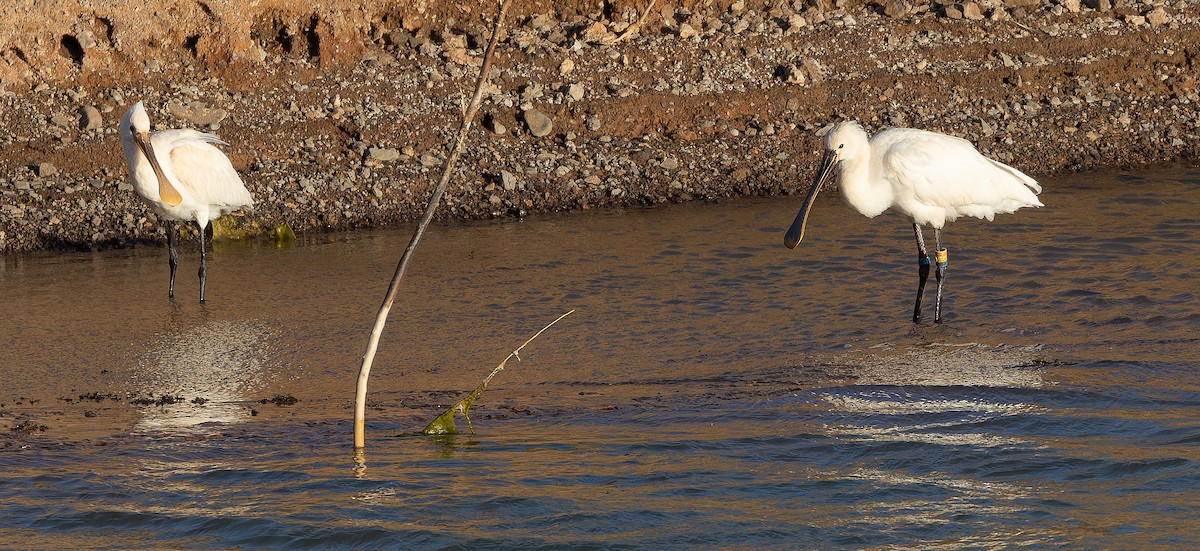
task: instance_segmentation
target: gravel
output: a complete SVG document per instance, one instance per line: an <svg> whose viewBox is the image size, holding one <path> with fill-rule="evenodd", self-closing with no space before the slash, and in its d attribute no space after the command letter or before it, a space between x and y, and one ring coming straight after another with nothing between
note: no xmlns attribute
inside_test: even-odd
<svg viewBox="0 0 1200 551"><path fill-rule="evenodd" d="M966 137L987 154L1038 176L1063 172L1194 160L1200 152L1197 82L1200 36L1200 1L1149 1L1115 6L1107 0L1020 0L924 3L895 0L870 4L820 1L813 3L717 2L710 8L663 5L636 34L619 38L642 15L632 7L612 13L514 14L500 48L481 126L470 137L440 211L441 220L516 217L543 212L793 193L803 188L818 159L817 131L836 120L856 117L872 132L890 125L919 127ZM138 78L0 84L0 107L8 122L0 131L0 250L89 249L165 240L163 228L128 185L115 122L131 102L145 100L155 128L190 127L217 133L232 145L223 148L245 178L257 207L239 219L268 228L285 221L300 232L393 226L413 219L421 212L482 61L484 22L436 23L429 13L378 23L358 62L343 66L264 42L261 63L236 74L212 70L199 61L137 60ZM101 35L91 34L94 49L117 48Z"/></svg>

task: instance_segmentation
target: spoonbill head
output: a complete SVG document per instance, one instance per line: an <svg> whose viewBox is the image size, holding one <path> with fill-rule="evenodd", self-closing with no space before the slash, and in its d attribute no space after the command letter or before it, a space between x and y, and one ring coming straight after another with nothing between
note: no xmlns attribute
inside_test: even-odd
<svg viewBox="0 0 1200 551"><path fill-rule="evenodd" d="M794 248L803 238L808 216L817 196L825 184L835 175L840 163L847 159L859 159L870 155L870 145L866 134L856 122L847 121L834 126L824 137L824 151L819 167L800 212L785 235L785 246L790 249Z"/></svg>
<svg viewBox="0 0 1200 551"><path fill-rule="evenodd" d="M822 159L802 207L784 237L784 245L793 249L803 239L808 218L819 192L836 174L843 199L860 214L871 218L891 209L908 217L912 222L917 243L920 279L913 321L919 321L921 297L930 263L920 226L929 225L935 228L938 289L934 320L940 322L943 276L948 263L948 253L941 246L941 228L962 215L992 220L997 213L1010 213L1021 208L1043 206L1037 196L1042 189L1035 180L1017 169L984 156L968 141L949 135L909 128L889 128L870 137L856 121L844 121L832 127L824 136Z"/></svg>
<svg viewBox="0 0 1200 551"><path fill-rule="evenodd" d="M160 203L164 206L175 207L182 203L183 198L165 175L150 138L150 120L142 102L138 101L126 112L122 119L120 127L126 159L131 171L131 176L140 195L152 203ZM150 177L145 174L134 174L135 165L140 172L144 172L148 165L154 176ZM150 195L158 195L157 201L151 200ZM133 151L129 144L136 146L137 152ZM151 188L157 188L155 192L151 192Z"/></svg>

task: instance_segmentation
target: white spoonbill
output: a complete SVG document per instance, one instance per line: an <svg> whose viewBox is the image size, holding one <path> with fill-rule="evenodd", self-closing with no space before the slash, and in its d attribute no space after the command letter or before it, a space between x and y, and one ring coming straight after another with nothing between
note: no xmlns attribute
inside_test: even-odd
<svg viewBox="0 0 1200 551"><path fill-rule="evenodd" d="M1036 181L1015 168L985 157L969 141L939 133L907 128L889 128L870 138L858 123L846 120L830 129L824 139L825 152L804 204L785 235L784 244L793 249L803 238L806 221L817 194L837 168L840 175L839 185L843 199L864 216L875 217L890 208L912 219L918 249L919 281L913 318L914 322L920 322L922 296L930 269L930 259L927 253L921 226L927 224L935 229L937 294L935 301L935 322L940 324L943 277L948 265L948 254L941 242L941 228L961 215L992 220L997 213L1010 213L1027 206L1043 207L1036 194L1042 190Z"/></svg>
<svg viewBox="0 0 1200 551"><path fill-rule="evenodd" d="M204 302L206 267L204 233L210 221L239 208L253 206L253 201L243 182L229 160L214 144L229 145L216 136L190 129L172 129L150 132L150 121L143 104L139 101L128 109L121 119L120 134L132 184L136 192L167 225L170 273L169 297L173 298L173 288L178 259L173 221L195 221L200 229L200 301Z"/></svg>

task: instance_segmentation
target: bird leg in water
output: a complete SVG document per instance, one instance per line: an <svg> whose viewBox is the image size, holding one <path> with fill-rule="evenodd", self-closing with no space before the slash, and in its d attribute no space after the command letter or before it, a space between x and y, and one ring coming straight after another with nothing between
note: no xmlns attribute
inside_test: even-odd
<svg viewBox="0 0 1200 551"><path fill-rule="evenodd" d="M948 266L948 251L942 246L941 242L940 229L935 229L936 259L936 278L937 286L935 304L935 323L941 323L941 309L944 279L944 273Z"/></svg>
<svg viewBox="0 0 1200 551"><path fill-rule="evenodd" d="M200 231L200 264L198 272L200 287L200 302L203 303L205 290L206 271L205 230L203 226Z"/></svg>
<svg viewBox="0 0 1200 551"><path fill-rule="evenodd" d="M169 287L169 299L173 299L173 290L176 271L178 264L178 253L175 240L175 226L171 221L166 222L168 241L170 274Z"/></svg>
<svg viewBox="0 0 1200 551"><path fill-rule="evenodd" d="M916 238L918 251L919 275L919 282L914 309L913 322L917 324L920 320L921 303L924 289L930 270L930 261L924 241L922 231L919 225L914 222L913 227Z"/></svg>

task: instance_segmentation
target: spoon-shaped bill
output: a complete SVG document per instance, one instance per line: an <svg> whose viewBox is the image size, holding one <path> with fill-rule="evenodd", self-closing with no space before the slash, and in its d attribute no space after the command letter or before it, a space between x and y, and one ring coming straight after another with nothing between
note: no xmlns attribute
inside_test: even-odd
<svg viewBox="0 0 1200 551"><path fill-rule="evenodd" d="M146 133L136 133L134 136L134 141L142 152L150 162L158 180L160 197L164 203L170 206L178 206L182 201L182 197L165 176L151 143L148 132Z"/></svg>
<svg viewBox="0 0 1200 551"><path fill-rule="evenodd" d="M818 194L827 180L831 177L836 161L836 153L832 151L826 151L812 185L800 211L786 233L784 239L784 243L787 248L792 249L802 240L808 216Z"/></svg>

